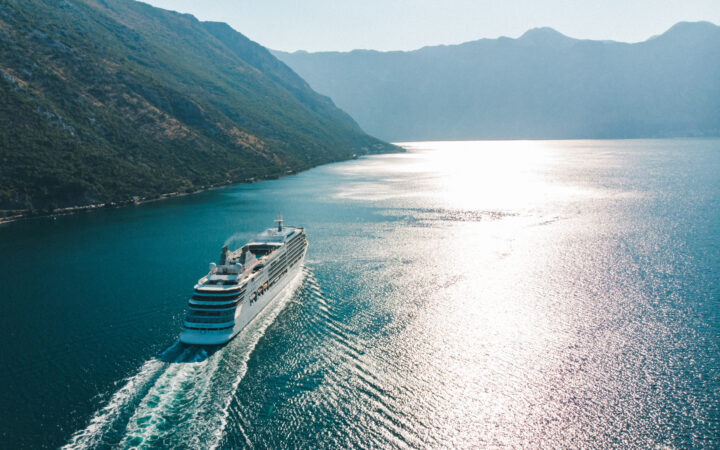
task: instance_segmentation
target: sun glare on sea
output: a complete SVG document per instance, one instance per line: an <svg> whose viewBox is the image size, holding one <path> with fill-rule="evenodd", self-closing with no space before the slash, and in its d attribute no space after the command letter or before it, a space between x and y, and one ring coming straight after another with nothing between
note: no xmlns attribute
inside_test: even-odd
<svg viewBox="0 0 720 450"><path fill-rule="evenodd" d="M460 209L472 210L480 208L490 210L525 208L543 201L547 201L578 194L578 189L573 187L560 186L545 179L545 169L555 164L558 156L550 144L540 141L496 141L464 142L420 143L402 144L410 150L422 152L424 147L429 144L442 146L443 152L432 151L418 164L408 168L419 172L432 173L434 178L431 188L444 204Z"/></svg>
<svg viewBox="0 0 720 450"><path fill-rule="evenodd" d="M343 201L356 200L377 205L398 224L380 248L379 261L405 261L393 282L397 294L391 315L403 318L403 329L387 347L394 349L393 358L410 367L414 376L403 381L413 386L398 400L408 408L402 413L428 429L428 434L442 428L443 441L461 447L480 442L526 446L539 436L556 436L577 417L558 412L567 407L555 393L567 381L555 371L558 364L570 364L572 371L576 362L564 360L576 337L575 326L592 327L597 319L582 308L597 299L584 285L597 282L595 260L612 258L594 236L611 236L618 227L613 221L578 212L599 201L613 204L621 191L593 185L591 178L578 178L573 168L587 170L591 177L614 165L614 152L585 151L585 142L540 141L479 141L475 142L428 142L402 143L408 153L373 157L334 169L347 176L349 182L335 188L335 197ZM602 295L614 298L625 294L605 291ZM556 413L552 422L538 419Z"/></svg>
<svg viewBox="0 0 720 450"><path fill-rule="evenodd" d="M365 161L360 165L348 165L336 168L340 172L359 175L372 173L372 180L359 179L349 182L338 189L336 196L340 198L378 201L403 198L407 205L413 205L416 198L425 201L429 198L435 199L438 207L466 211L483 211L520 210L532 208L538 204L554 201L566 201L572 198L592 195L591 191L576 185L564 184L550 178L549 169L559 164L560 153L556 147L544 141L452 141L448 142L422 142L400 143L408 152ZM395 185L396 189L387 189Z"/></svg>

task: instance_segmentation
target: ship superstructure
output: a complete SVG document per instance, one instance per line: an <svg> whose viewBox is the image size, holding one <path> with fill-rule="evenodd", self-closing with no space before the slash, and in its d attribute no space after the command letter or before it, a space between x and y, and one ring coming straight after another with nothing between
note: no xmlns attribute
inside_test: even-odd
<svg viewBox="0 0 720 450"><path fill-rule="evenodd" d="M198 281L194 288L194 293L189 302L180 341L189 344L212 345L226 343L238 333L271 302L284 287L299 274L308 247L304 228L284 226L281 216L276 227L265 230L239 249L232 251L223 246L219 264L211 263L209 273Z"/></svg>

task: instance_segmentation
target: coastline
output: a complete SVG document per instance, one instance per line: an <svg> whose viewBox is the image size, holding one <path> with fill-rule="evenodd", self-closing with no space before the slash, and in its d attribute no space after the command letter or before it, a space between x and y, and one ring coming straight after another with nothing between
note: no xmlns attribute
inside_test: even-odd
<svg viewBox="0 0 720 450"><path fill-rule="evenodd" d="M180 197L199 193L222 187L232 186L237 184L230 184L232 185L215 186L191 192L175 192L162 194L157 197L151 198L138 197L137 199L115 202L100 203L62 208L58 208L49 213L35 213L29 214L27 213L4 217L0 218L0 225L6 224L18 221L39 218L62 216L74 214L79 212L90 211L107 208L118 208L164 200L170 198ZM238 184L248 184L253 182L237 183Z"/></svg>
<svg viewBox="0 0 720 450"><path fill-rule="evenodd" d="M108 208L120 208L130 206L134 206L174 198L187 196L218 189L276 179L294 175L320 166L354 160L370 155L383 154L402 153L406 151L404 148L396 144L389 144L397 149L396 151L362 154L364 155L353 155L351 158L328 162L296 170L288 169L285 173L280 175L274 174L263 176L252 177L240 182L230 182L230 183L200 187L190 192L174 192L164 193L152 198L138 196L134 196L127 200L112 202L73 206L62 208L57 208L50 212L27 212L9 216L0 217L0 226L10 223L38 218L42 218L62 216Z"/></svg>
<svg viewBox="0 0 720 450"><path fill-rule="evenodd" d="M240 182L236 182L199 188L190 192L176 192L164 193L152 198L137 196L121 201L74 206L63 208L58 208L49 213L36 212L32 213L23 213L16 215L4 217L0 217L0 226L7 224L24 220L70 215L82 212L94 211L109 208L120 208L145 204L164 200L192 195L217 189L253 183L290 176L319 166L315 166L297 171L292 171L283 175L277 176L253 177L245 181Z"/></svg>

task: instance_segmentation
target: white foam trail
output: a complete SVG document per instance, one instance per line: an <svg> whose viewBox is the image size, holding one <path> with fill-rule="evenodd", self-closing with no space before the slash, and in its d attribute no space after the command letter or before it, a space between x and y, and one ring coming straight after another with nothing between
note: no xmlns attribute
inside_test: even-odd
<svg viewBox="0 0 720 450"><path fill-rule="evenodd" d="M242 364L232 385L231 390L231 395L223 396L224 403L220 409L217 419L218 425L213 432L214 441L208 447L213 450L217 448L222 441L228 421L230 405L237 389L247 370L247 363L252 352L262 336L264 335L269 325L273 323L278 314L280 313L299 286L304 276L305 271L301 270L294 280L291 280L288 285L280 295L283 295L278 301L274 302L273 308L249 326L248 332L243 335L233 349L242 350ZM244 436L247 442L252 446L247 436Z"/></svg>
<svg viewBox="0 0 720 450"><path fill-rule="evenodd" d="M135 399L160 372L170 364L161 360L179 349L179 342L176 342L164 352L159 359L153 359L145 362L138 372L127 380L125 384L113 395L107 405L94 414L89 424L86 428L75 433L68 444L61 448L65 449L88 448L101 444L105 435L112 427L115 422Z"/></svg>
<svg viewBox="0 0 720 450"><path fill-rule="evenodd" d="M217 448L223 439L229 416L229 410L235 393L247 370L247 363L255 347L267 329L290 300L305 275L302 270L266 309L241 333L230 343L209 356L202 347L188 346L177 358L166 357L150 360L114 394L106 406L94 414L88 427L76 433L64 448L84 448L108 445L125 448L153 446L171 446ZM176 342L163 356L181 348ZM248 437L244 436L248 445L253 446ZM116 435L124 428L125 432L120 436Z"/></svg>
<svg viewBox="0 0 720 450"><path fill-rule="evenodd" d="M213 358L213 364L208 364L209 360L205 351L201 349L192 361L185 363L173 363L158 379L137 407L126 428L126 433L120 445L124 448L131 448L143 444L153 444L156 439L161 437L171 418L178 415L182 415L182 407L185 400L190 396L194 396L193 388L198 380L209 379L216 368L219 358ZM213 371L202 370L209 365L213 367Z"/></svg>

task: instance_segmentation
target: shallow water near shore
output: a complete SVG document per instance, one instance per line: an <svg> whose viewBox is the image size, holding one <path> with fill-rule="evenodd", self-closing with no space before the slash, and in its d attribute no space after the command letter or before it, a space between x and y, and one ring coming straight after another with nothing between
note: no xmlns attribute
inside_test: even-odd
<svg viewBox="0 0 720 450"><path fill-rule="evenodd" d="M553 446L558 447L720 447L720 139L679 140L426 142L405 144L408 153L376 156L319 167L294 176L131 207L0 225L0 325L4 342L0 349L0 440L10 447L73 447L207 446L216 448ZM289 224L306 227L310 246L304 271L293 288L227 346L214 349L177 344L188 294L226 242L242 243L271 223L280 210Z"/></svg>

